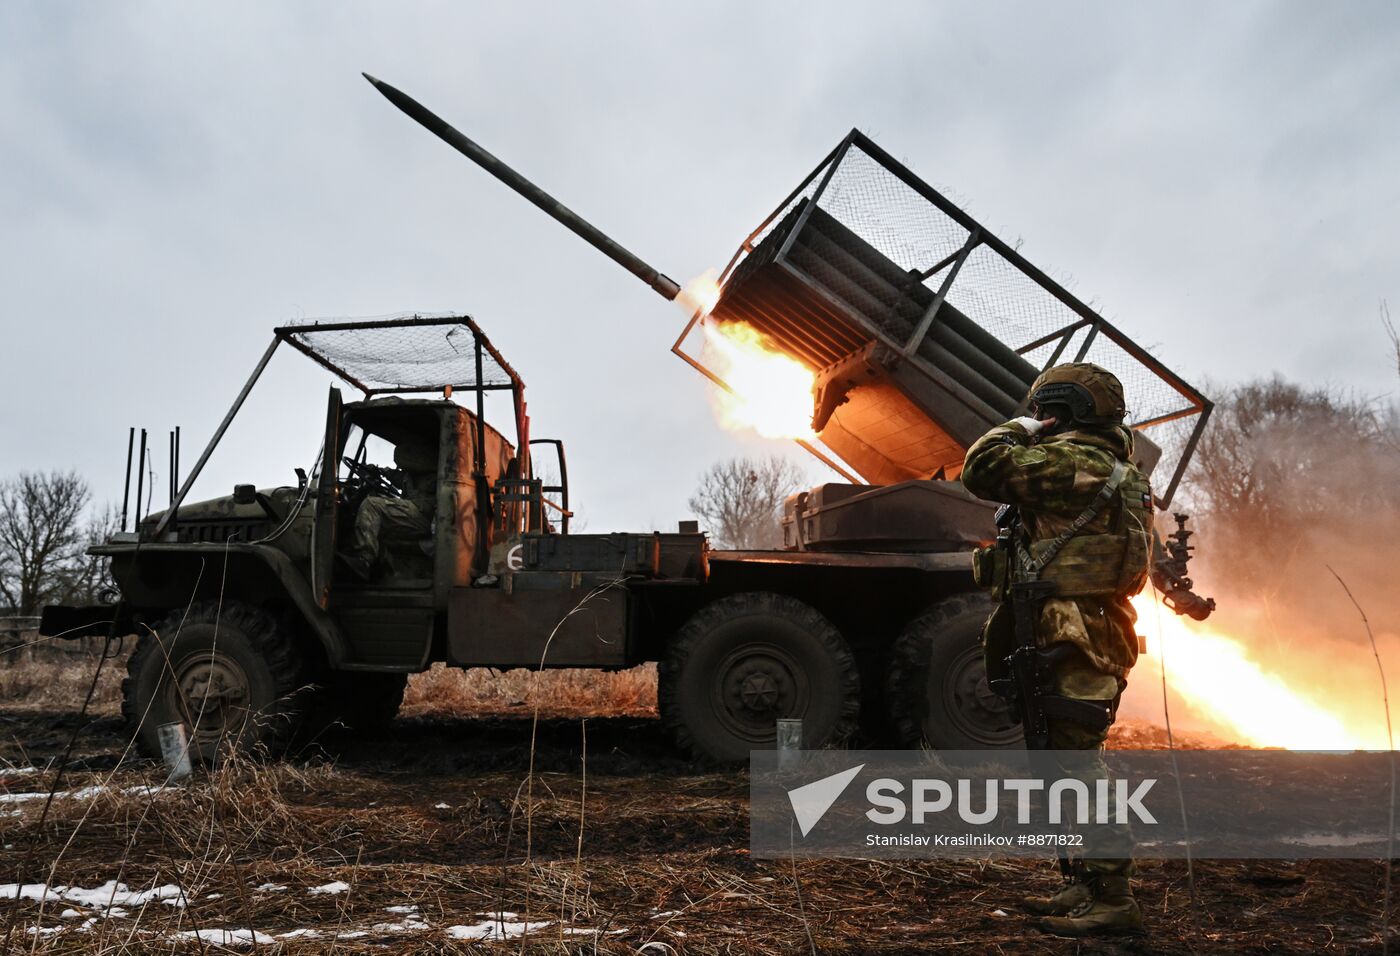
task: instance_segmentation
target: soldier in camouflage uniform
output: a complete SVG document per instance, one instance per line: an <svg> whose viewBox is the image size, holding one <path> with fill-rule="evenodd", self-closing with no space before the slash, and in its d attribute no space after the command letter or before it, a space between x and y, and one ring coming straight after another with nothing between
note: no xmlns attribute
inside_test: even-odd
<svg viewBox="0 0 1400 956"><path fill-rule="evenodd" d="M369 580L380 558L382 541L386 539L412 540L426 538L430 533L435 500L436 470L436 456L431 449L406 440L395 447L394 456L397 469L385 469L381 474L402 492L402 496L369 495L361 502L355 515L353 549L346 559L353 571L362 579Z"/></svg>
<svg viewBox="0 0 1400 956"><path fill-rule="evenodd" d="M961 477L964 487L979 497L1016 506L1020 515L1022 542L1008 563L1010 576L1048 551L1052 556L1037 577L1057 583L1054 595L1043 600L1037 619L1036 642L1042 649L1064 643L1074 648L1052 671L1054 693L1060 697L1103 704L1102 713L1112 715L1139 652L1135 612L1127 600L1142 589L1146 579L1152 524L1151 492L1146 478L1131 462L1134 438L1122 423L1125 411L1122 383L1104 368L1086 363L1069 363L1046 370L1031 387L1030 406L1034 417L1019 418L991 430L968 450ZM1130 891L1132 836L1126 825L1094 837L1093 858L1074 861L1066 887L1053 897L1025 900L1024 909L1043 917L1042 928L1068 935L1138 930L1142 915ZM1048 717L1050 751L1090 751L1094 754L1063 773L1090 778L1107 774L1101 754L1111 716L1105 716L1099 726L1055 716ZM989 671L1014 645L1006 581L1002 581L996 595L1003 601L989 622L986 636ZM1050 544L1093 504L1121 461L1116 491L1089 521L1056 552Z"/></svg>

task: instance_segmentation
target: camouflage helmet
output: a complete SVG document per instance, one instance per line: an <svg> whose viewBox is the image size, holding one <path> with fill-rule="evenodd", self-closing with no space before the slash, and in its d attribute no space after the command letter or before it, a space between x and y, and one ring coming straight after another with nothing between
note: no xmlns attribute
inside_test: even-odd
<svg viewBox="0 0 1400 956"><path fill-rule="evenodd" d="M1028 397L1029 403L1038 408L1054 405L1067 409L1072 423L1103 426L1122 423L1126 412L1123 386L1115 374L1093 363L1072 362L1057 365L1043 372L1032 385Z"/></svg>

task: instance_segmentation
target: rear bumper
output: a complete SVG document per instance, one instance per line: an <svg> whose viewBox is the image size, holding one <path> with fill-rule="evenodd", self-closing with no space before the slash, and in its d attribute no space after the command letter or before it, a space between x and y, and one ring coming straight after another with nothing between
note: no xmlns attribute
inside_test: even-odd
<svg viewBox="0 0 1400 956"><path fill-rule="evenodd" d="M73 639L89 636L105 636L112 632L114 620L117 625L116 634L130 634L133 624L128 613L118 605L63 606L50 604L43 609L38 634L47 637ZM119 610L123 615L118 619Z"/></svg>

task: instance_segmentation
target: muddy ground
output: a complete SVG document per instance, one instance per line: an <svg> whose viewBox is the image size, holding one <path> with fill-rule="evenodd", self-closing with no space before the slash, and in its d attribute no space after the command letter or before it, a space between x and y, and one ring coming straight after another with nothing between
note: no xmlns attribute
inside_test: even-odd
<svg viewBox="0 0 1400 956"><path fill-rule="evenodd" d="M1146 939L1082 943L1039 935L1013 913L1018 897L1055 888L1054 866L1024 861L948 863L776 862L749 859L744 773L714 773L675 757L656 719L643 716L542 718L534 735L528 713L400 719L389 733L327 739L320 748L277 763L239 762L153 795L140 789L165 777L158 765L128 756L122 725L109 711L81 723L75 709L0 708L0 766L45 768L79 730L73 769L45 817L42 799L0 801L0 882L94 889L116 880L128 888L43 900L36 886L19 902L0 902L3 952L277 951L512 952L818 952L1213 953L1378 952L1383 866L1372 862L1198 862L1193 902L1182 862L1142 863L1137 891L1152 930ZM0 792L44 792L53 774L12 772L0 776ZM1120 732L1123 744L1153 746L1162 735L1151 727L1129 726Z"/></svg>

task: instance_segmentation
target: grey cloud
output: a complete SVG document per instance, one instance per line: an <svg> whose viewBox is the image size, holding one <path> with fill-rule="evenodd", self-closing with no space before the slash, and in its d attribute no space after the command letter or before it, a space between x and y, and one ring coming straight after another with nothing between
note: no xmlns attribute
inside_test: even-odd
<svg viewBox="0 0 1400 956"><path fill-rule="evenodd" d="M403 118L358 78L367 69L412 93L679 280L723 263L746 232L855 124L1060 276L1073 276L1076 290L1194 379L1231 380L1273 372L1373 391L1394 389L1375 304L1400 289L1400 138L1391 119L1400 112L1400 13L1393 4L950 4L488 5L252 4L216 9L150 2L136 5L7 5L0 13L1 284L7 343L2 370L7 468L80 467L107 497L118 495L125 425L184 426L188 449L213 427L277 323L294 317L455 308L471 311L527 378L537 432L567 439L578 496L596 531L682 517L694 479L712 459L770 445L718 429L699 378L666 352L685 317ZM239 480L280 481L312 454L326 378L291 354L279 359L200 489L214 495Z"/></svg>

